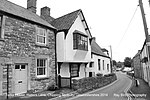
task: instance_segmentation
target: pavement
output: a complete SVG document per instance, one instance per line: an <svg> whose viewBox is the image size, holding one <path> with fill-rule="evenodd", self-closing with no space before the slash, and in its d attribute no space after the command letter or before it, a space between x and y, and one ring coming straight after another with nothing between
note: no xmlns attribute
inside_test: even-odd
<svg viewBox="0 0 150 100"><path fill-rule="evenodd" d="M50 100L48 99L52 100L52 98L56 98L62 95L64 95L68 93L72 93L74 91L72 89L62 88L60 90L52 91L44 91L33 93L28 93L15 96L14 98L14 95L12 99L10 96L8 100ZM7 100L3 98L5 97L0 96L0 100Z"/></svg>
<svg viewBox="0 0 150 100"><path fill-rule="evenodd" d="M136 86L135 79L132 79L133 83L132 86L129 91L133 96L132 97L133 100L150 100L150 88L148 84L149 83L146 83L143 79L137 78L138 82L139 80L139 84L140 85Z"/></svg>

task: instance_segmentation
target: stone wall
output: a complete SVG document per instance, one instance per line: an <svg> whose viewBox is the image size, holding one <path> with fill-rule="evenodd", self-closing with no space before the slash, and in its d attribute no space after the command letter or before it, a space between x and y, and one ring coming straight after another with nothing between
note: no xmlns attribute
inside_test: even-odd
<svg viewBox="0 0 150 100"><path fill-rule="evenodd" d="M78 91L79 93L83 93L87 91L99 88L109 84L116 80L117 78L115 74L110 74L105 76L100 77L102 76L94 77L89 77L77 80L73 80L72 87L73 89Z"/></svg>
<svg viewBox="0 0 150 100"><path fill-rule="evenodd" d="M30 67L29 74L30 72L30 78L29 78L31 82L30 87L30 89L37 89L35 88L43 89L48 85L47 83L54 81L55 81L55 35L54 31L45 27L41 27L47 29L48 31L48 42L46 46L40 46L36 44L36 27L40 27L41 26L24 21L21 20L23 19L18 19L6 16L5 17L5 24L4 41L0 41L0 57L9 57L10 61L12 61L12 63L15 63L15 58L20 59L18 58L23 58L27 59L29 58L31 59L30 64L28 67ZM44 79L38 80L36 76L36 57L39 56L44 56L48 57L49 61L48 68L49 73L48 77ZM5 81L7 77L6 66L2 66L3 68L3 78ZM11 66L9 71L10 77L10 89L12 89L11 85L11 79L13 79L12 72L12 70L13 66ZM7 84L4 80L3 82L3 94L7 93L6 92ZM7 62L2 62L5 63Z"/></svg>

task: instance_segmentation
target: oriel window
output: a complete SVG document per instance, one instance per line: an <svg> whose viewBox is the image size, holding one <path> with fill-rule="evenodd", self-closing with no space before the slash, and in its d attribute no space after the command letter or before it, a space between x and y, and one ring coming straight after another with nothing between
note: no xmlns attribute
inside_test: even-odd
<svg viewBox="0 0 150 100"><path fill-rule="evenodd" d="M82 34L78 33L73 33L73 49L83 50L87 51L88 49L88 37Z"/></svg>

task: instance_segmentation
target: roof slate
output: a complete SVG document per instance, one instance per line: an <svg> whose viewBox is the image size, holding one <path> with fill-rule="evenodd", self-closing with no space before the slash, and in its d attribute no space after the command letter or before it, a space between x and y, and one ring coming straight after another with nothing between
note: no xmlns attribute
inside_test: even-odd
<svg viewBox="0 0 150 100"><path fill-rule="evenodd" d="M91 52L102 56L108 57L103 51L102 53L101 47L93 40L92 39L91 46Z"/></svg>
<svg viewBox="0 0 150 100"><path fill-rule="evenodd" d="M14 15L28 20L32 21L36 23L38 23L51 28L56 29L55 27L54 27L50 24L41 18L36 14L28 10L27 9L13 3L9 1L5 0L0 0L0 11L1 11Z"/></svg>
<svg viewBox="0 0 150 100"><path fill-rule="evenodd" d="M65 15L58 18L57 18L50 23L59 30L65 30L69 29L74 22L78 15L81 10L80 8L79 10L77 10L68 14Z"/></svg>

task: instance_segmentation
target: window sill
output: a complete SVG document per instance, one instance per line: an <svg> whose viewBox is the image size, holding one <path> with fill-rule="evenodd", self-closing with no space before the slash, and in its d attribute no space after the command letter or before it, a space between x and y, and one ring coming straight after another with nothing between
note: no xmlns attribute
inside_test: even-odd
<svg viewBox="0 0 150 100"><path fill-rule="evenodd" d="M36 47L47 48L49 48L49 46L42 44L35 44Z"/></svg>
<svg viewBox="0 0 150 100"><path fill-rule="evenodd" d="M44 77L37 77L34 79L38 81L42 80L49 79L49 77L45 76L46 77L42 76Z"/></svg>

